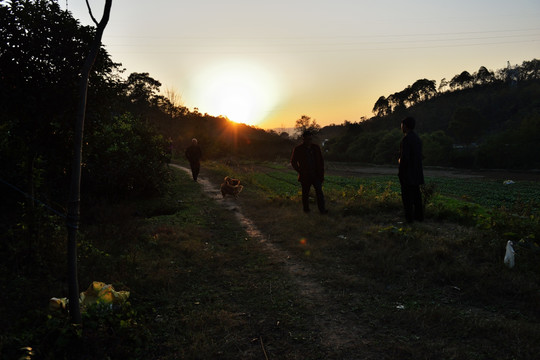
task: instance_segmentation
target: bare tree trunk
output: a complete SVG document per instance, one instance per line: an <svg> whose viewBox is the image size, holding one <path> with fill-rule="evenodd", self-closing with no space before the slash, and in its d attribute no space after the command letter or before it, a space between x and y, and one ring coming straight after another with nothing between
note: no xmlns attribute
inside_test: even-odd
<svg viewBox="0 0 540 360"><path fill-rule="evenodd" d="M87 96L88 82L91 70L101 46L101 41L104 30L108 22L112 3L112 0L106 0L102 18L99 23L92 17L97 26L96 33L82 69L79 87L79 98L76 121L74 141L74 149L68 207L67 221L68 239L68 263L69 307L72 323L78 324L82 323L79 302L79 291L77 274L77 233L79 224L80 208L80 196L81 168L83 135ZM87 0L87 5L91 15L91 10Z"/></svg>

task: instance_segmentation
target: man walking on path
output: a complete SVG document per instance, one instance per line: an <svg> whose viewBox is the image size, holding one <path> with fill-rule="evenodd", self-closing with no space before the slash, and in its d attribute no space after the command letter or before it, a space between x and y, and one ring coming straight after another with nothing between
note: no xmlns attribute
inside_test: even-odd
<svg viewBox="0 0 540 360"><path fill-rule="evenodd" d="M298 180L301 184L302 190L302 203L304 212L309 212L309 194L312 184L315 190L318 208L321 214L326 214L328 211L325 206L324 195L322 189L322 184L324 180L324 162L321 150L319 146L312 143L312 133L306 130L303 134L303 143L294 148L291 158L291 165L298 173Z"/></svg>
<svg viewBox="0 0 540 360"><path fill-rule="evenodd" d="M196 138L193 138L190 146L185 150L185 155L189 162L192 173L193 180L196 181L200 170L200 160L202 156L202 152L200 147Z"/></svg>
<svg viewBox="0 0 540 360"><path fill-rule="evenodd" d="M424 184L424 178L422 162L422 143L418 135L414 132L415 124L415 118L408 117L401 121L401 130L405 134L401 142L400 147L399 170L398 175L401 186L402 200L404 208L406 221L411 224L414 221L423 221L424 217L422 199L420 189L420 185Z"/></svg>

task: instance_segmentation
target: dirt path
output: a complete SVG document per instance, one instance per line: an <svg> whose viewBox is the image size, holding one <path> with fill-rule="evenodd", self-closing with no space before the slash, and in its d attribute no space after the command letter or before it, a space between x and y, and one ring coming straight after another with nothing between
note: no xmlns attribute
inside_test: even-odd
<svg viewBox="0 0 540 360"><path fill-rule="evenodd" d="M358 339L368 331L361 326L358 321L344 313L342 308L326 294L326 289L314 280L314 270L285 250L275 244L266 236L256 226L243 212L235 198L228 196L223 198L219 189L218 185L212 183L208 180L199 176L198 181L204 191L210 198L214 199L229 211L233 211L238 221L250 237L262 244L269 257L284 268L291 276L298 289L299 294L306 303L310 305L316 316L316 324L320 332L321 344L336 351L358 348ZM177 165L171 165L186 172L191 176L191 169Z"/></svg>

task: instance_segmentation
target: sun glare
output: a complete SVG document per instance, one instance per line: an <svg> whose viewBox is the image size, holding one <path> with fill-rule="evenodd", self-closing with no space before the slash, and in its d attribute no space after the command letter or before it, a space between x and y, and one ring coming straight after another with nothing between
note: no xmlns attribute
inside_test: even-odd
<svg viewBox="0 0 540 360"><path fill-rule="evenodd" d="M200 111L216 116L224 116L232 121L252 125L257 125L267 117L278 101L278 91L276 82L272 76L263 68L250 63L240 62L227 62L209 68L200 74L196 81L197 103Z"/></svg>

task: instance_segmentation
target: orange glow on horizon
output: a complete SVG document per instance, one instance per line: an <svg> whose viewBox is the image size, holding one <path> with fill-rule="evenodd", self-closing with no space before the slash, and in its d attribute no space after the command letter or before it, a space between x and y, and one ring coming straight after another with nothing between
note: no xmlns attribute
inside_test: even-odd
<svg viewBox="0 0 540 360"><path fill-rule="evenodd" d="M268 70L257 64L238 59L234 59L221 62L207 68L199 74L195 81L197 97L196 101L200 104L198 108L205 109L206 113L227 118L232 122L254 126L264 121L269 113L269 109L273 109L277 104L282 93L278 88L278 84L275 75L270 74Z"/></svg>

